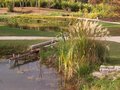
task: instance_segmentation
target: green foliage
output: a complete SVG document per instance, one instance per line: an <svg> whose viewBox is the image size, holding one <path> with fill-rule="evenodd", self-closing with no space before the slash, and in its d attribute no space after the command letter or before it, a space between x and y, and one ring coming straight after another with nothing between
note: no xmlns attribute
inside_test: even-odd
<svg viewBox="0 0 120 90"><path fill-rule="evenodd" d="M62 4L61 3L57 1L58 2L54 2L51 6L51 8L60 9L62 9Z"/></svg>
<svg viewBox="0 0 120 90"><path fill-rule="evenodd" d="M106 79L103 79L99 80L94 80L91 85L84 85L82 89L83 90L119 90L120 86L120 79L114 80L114 81Z"/></svg>
<svg viewBox="0 0 120 90"><path fill-rule="evenodd" d="M78 69L76 71L77 76L82 77L86 77L84 76L89 75L92 70L90 67L89 63L84 61L78 66Z"/></svg>
<svg viewBox="0 0 120 90"><path fill-rule="evenodd" d="M108 35L108 31L102 27L102 26L95 22L84 21L80 21L75 24L74 24L68 28L68 32L66 32L65 37L63 34L63 42L62 40L59 46L59 68L61 72L61 69L64 73L65 78L68 79L72 78L73 76L77 74L78 78L79 77L86 75L90 73L95 63L96 65L102 63L106 60L107 53L106 44L103 44L95 40L95 38L96 36L103 37L107 35ZM88 38L92 36L91 40ZM68 37L67 38L67 39L64 38Z"/></svg>
<svg viewBox="0 0 120 90"><path fill-rule="evenodd" d="M48 7L48 1L45 0L40 2L40 6L44 8L47 7Z"/></svg>
<svg viewBox="0 0 120 90"><path fill-rule="evenodd" d="M88 13L89 13L93 10L94 6L90 4L81 4L81 11L84 11L84 9L87 9Z"/></svg>
<svg viewBox="0 0 120 90"><path fill-rule="evenodd" d="M48 31L42 30L39 31L37 30L23 29L16 28L7 26L2 26L1 24L0 29L0 36L44 36L51 37L56 36L58 32L56 32L53 30Z"/></svg>
<svg viewBox="0 0 120 90"><path fill-rule="evenodd" d="M6 41L0 41L0 52L1 50L0 54L0 58L4 56L11 55L14 53L15 54L19 54L25 52L28 48L28 46L33 44L43 42L39 40L26 41L28 40L21 41L13 40L15 41L10 41L4 40Z"/></svg>
<svg viewBox="0 0 120 90"><path fill-rule="evenodd" d="M67 12L69 9L70 4L69 6L70 3L65 1L64 1L62 3L62 9L66 10Z"/></svg>
<svg viewBox="0 0 120 90"><path fill-rule="evenodd" d="M75 12L79 11L80 7L80 3L75 2L77 3L66 2L68 1L63 1L62 4L62 8L65 10L69 11L70 10L74 12Z"/></svg>
<svg viewBox="0 0 120 90"><path fill-rule="evenodd" d="M110 51L109 50L110 57L107 63L110 65L120 65L120 43L111 42L107 42L109 43Z"/></svg>
<svg viewBox="0 0 120 90"><path fill-rule="evenodd" d="M94 5L89 3L83 3L81 2L86 2L86 0L82 0L75 2L76 1L60 0L26 0L28 1L21 0L23 1L19 0L15 0L14 2L12 1L9 2L13 2L14 6L17 7L37 7L50 8L59 9L63 9L68 11L77 12L77 15L76 13L72 15L78 16L90 18L95 18L99 17L97 18L113 17L119 17L119 13L116 13L116 11L119 11L119 6L116 5L115 7L115 5L111 6L110 4L106 3L102 3ZM7 2L10 0L2 0L0 4L0 7L9 7L9 9L11 9L12 12L12 7L13 9L12 5L7 4ZM81 14L82 13L84 14Z"/></svg>
<svg viewBox="0 0 120 90"><path fill-rule="evenodd" d="M80 5L79 7L79 3L71 3L70 6L71 11L72 11L76 12L79 11Z"/></svg>
<svg viewBox="0 0 120 90"><path fill-rule="evenodd" d="M75 15L76 17L76 15L81 17L92 18L99 18L112 17L119 17L119 14L115 13L116 7L115 6L111 6L107 4L98 4L94 6L95 5L87 4L80 4L80 8L79 12L73 13L73 17Z"/></svg>
<svg viewBox="0 0 120 90"><path fill-rule="evenodd" d="M24 29L28 28L29 29L35 29L39 30L43 29L41 30L45 29L50 30L50 29L59 30L62 28L63 28L65 29L71 20L71 17L67 18L68 17L61 17L47 16L32 15L27 15L23 14L25 15L20 15L11 17L7 16L1 16L0 18L0 22L3 22L8 25L16 27L19 27Z"/></svg>
<svg viewBox="0 0 120 90"><path fill-rule="evenodd" d="M42 62L46 62L48 59L55 59L50 57L55 56L58 54L58 51L56 47L52 46L48 47L43 48L45 47L41 48L40 58L41 57ZM53 60L53 61L54 61L55 60Z"/></svg>

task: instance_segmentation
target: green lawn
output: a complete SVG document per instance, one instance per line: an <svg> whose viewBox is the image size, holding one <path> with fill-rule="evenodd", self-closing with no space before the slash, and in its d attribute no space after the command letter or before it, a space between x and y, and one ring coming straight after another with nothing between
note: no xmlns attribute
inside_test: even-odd
<svg viewBox="0 0 120 90"><path fill-rule="evenodd" d="M30 45L35 44L42 42L44 41L40 40L27 40L21 41L23 40L17 41L18 40L10 41L6 41L8 40L4 41L0 41L0 57L7 55L12 55L14 52L16 54L26 52L26 51Z"/></svg>
<svg viewBox="0 0 120 90"><path fill-rule="evenodd" d="M120 25L118 24L105 23L102 23L103 26L110 28L120 28Z"/></svg>
<svg viewBox="0 0 120 90"><path fill-rule="evenodd" d="M107 43L109 47L109 55L108 60L106 64L113 65L120 65L120 43L109 41L102 41L103 43Z"/></svg>
<svg viewBox="0 0 120 90"><path fill-rule="evenodd" d="M116 64L120 65L120 43L112 42L108 42L110 47L110 52L109 53L110 55L109 64L112 64L115 65L113 64L117 65Z"/></svg>
<svg viewBox="0 0 120 90"><path fill-rule="evenodd" d="M23 29L15 28L7 26L5 26L1 25L0 28L0 36L49 36L47 37L54 36L55 36L59 33L57 31L51 30L47 31L41 30L42 31L35 30ZM115 36L120 36L120 25L116 24L102 23L101 23L104 27L108 28L109 32L110 30L110 35Z"/></svg>
<svg viewBox="0 0 120 90"><path fill-rule="evenodd" d="M17 45L22 46L29 46L30 45L39 43L44 41L46 40L23 40L25 41L21 40L0 40L0 47L3 46L19 46Z"/></svg>
<svg viewBox="0 0 120 90"><path fill-rule="evenodd" d="M104 27L108 28L109 32L110 30L110 35L115 36L120 36L120 25L119 24L115 24L105 23L101 23Z"/></svg>
<svg viewBox="0 0 120 90"><path fill-rule="evenodd" d="M23 29L15 28L7 26L2 26L1 24L0 29L0 36L46 36L51 37L52 35L52 37L57 35L58 32L52 31L54 30L49 31L45 31L41 30L42 31L35 30Z"/></svg>

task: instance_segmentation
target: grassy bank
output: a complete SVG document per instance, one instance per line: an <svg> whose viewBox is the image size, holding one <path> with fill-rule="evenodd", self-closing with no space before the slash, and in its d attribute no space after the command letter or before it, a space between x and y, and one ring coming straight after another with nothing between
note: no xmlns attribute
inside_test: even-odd
<svg viewBox="0 0 120 90"><path fill-rule="evenodd" d="M109 56L107 51L108 51L106 42L97 41L97 42L93 40L92 42L87 40L84 36L84 30L82 26L81 23L74 25L74 28L70 27L69 29L69 33L67 33L69 36L69 40L64 41L66 40L63 37L63 42L58 45L58 50L59 54L58 55L59 59L57 58L58 61L57 66L59 70L60 71L62 72L64 77L66 81L70 83L70 86L79 88L81 89L71 89L74 90L109 90L111 89L106 89L108 86L108 88L113 88L114 90L119 87L117 83L116 85L116 81L108 80L108 78L102 79L103 80L97 79L91 75L92 72L98 70L99 66L102 64L107 64L112 65L114 62L114 65L119 64L120 64L119 55L120 52L118 46L119 48L120 44L118 43L112 42L108 42L108 43L110 46ZM105 31L107 29L101 29L100 31L102 32L98 33L97 32L98 36L102 34L99 33L105 33L107 36L107 30L106 33L101 31ZM106 62L106 57L109 57L109 60L110 61ZM90 32L89 34L85 34L87 38L88 36L92 34ZM116 57L117 59L117 61L113 58L111 57ZM110 86L111 83L114 84L113 87ZM91 28L88 29L93 31L93 27ZM94 37L94 33L92 33L93 38ZM119 84L120 82L120 80L116 80L118 81ZM50 60L48 57L48 63ZM94 28L98 27L96 26L96 24ZM85 30L88 30L87 27L86 28ZM92 89L95 87L97 89ZM47 58L47 56L49 57L49 55L46 55ZM78 39L75 38L78 37ZM77 85L75 84L76 82L77 84ZM103 84L104 82L105 84L105 85ZM85 25L88 26L90 25ZM48 53L50 52L49 50ZM51 52L50 55L51 57ZM95 85L100 85L98 86ZM103 28L102 26L101 28ZM81 26L78 26L79 25ZM52 60L53 62L53 59ZM97 83L99 84L96 84ZM103 88L105 89L102 89Z"/></svg>
<svg viewBox="0 0 120 90"><path fill-rule="evenodd" d="M39 30L37 30L23 29L15 28L7 26L5 26L1 25L0 28L0 36L45 36L49 37L52 36L52 37L57 35L58 32L56 32L52 30L47 31L41 30L37 31Z"/></svg>
<svg viewBox="0 0 120 90"><path fill-rule="evenodd" d="M30 45L42 42L43 41L37 40L33 40L27 41L29 40L26 40L22 41L0 41L0 57L8 55L12 55L13 53L17 54L20 53L18 54L25 52L28 48Z"/></svg>
<svg viewBox="0 0 120 90"><path fill-rule="evenodd" d="M0 26L0 36L43 36L52 37L56 36L59 32L51 29L49 30L34 30L30 29L32 30L28 29L21 29L7 26L1 25ZM120 36L120 25L116 24L102 23L101 23L104 27L108 28L109 32L110 30L110 35L113 36Z"/></svg>
<svg viewBox="0 0 120 90"><path fill-rule="evenodd" d="M108 42L110 47L110 53L109 51L110 57L108 64L113 65L120 65L120 43L110 42Z"/></svg>
<svg viewBox="0 0 120 90"><path fill-rule="evenodd" d="M113 36L120 36L120 25L119 24L115 24L105 23L99 23L101 24L110 31L110 35Z"/></svg>
<svg viewBox="0 0 120 90"><path fill-rule="evenodd" d="M116 89L114 88L119 88L120 79L116 80L111 81L113 80L103 79L98 79L94 77L90 74L86 74L88 75L83 76L80 80L81 83L79 84L81 84L80 89L77 89L78 90L118 90L120 89ZM106 42L108 43L110 48L109 55L109 62L108 60L106 64L109 65L120 65L120 43L112 42ZM59 59L55 60L57 58L53 56L57 54L55 53L58 53L55 48L49 48L46 50L46 48L44 52L43 50L41 54L42 60L42 62L51 67L52 66L56 67L60 66L58 64L58 60ZM76 89L74 89L74 83L76 83L75 81L77 77L72 78L70 81L66 82L67 83L66 85L67 89L62 89L64 90L68 90L68 87L71 90L75 90L76 90ZM83 69L83 73L85 70L86 69Z"/></svg>
<svg viewBox="0 0 120 90"><path fill-rule="evenodd" d="M57 48L47 49L43 52L42 52L40 56L42 56L43 60L53 65L55 64L64 77L64 80L69 81L72 87L72 85L76 88L76 87L81 89L80 90L108 90L105 88L112 88L111 86L111 82L115 88L118 88L118 84L116 84L116 81L109 80L105 78L105 81L103 78L102 80L94 78L91 74L94 71L92 70L97 70L101 64L108 64L113 65L119 64L120 66L120 57L119 53L120 53L119 49L120 44L118 43L112 42L108 42L110 46L110 52L109 50L110 56L108 57L110 57L108 62L105 62L107 56L107 45L101 42L93 40L93 41L89 40L85 37L93 36L94 38L94 34L96 37L96 33L86 33L88 29L89 30L95 30L93 29L97 30L92 32L96 32L99 27L101 32L97 33L97 36L101 36L104 32L105 35L108 35L108 32L104 28L95 24L92 25L96 25L91 27L89 23L88 21L88 25L86 24L84 24L88 27L84 28L79 21L76 25L72 25L77 27L72 28L74 27L70 26L68 30L70 30L65 34L69 36L69 40L65 40L64 34L63 37L63 43L61 40L60 44L58 44ZM42 41L34 40L36 41L31 40L33 41L0 41L0 55L2 56L6 55L10 55L13 53L18 54L16 53L21 53L26 51L29 45L37 43ZM106 27L110 30L112 26L112 30L111 35L120 35L120 32L119 34L117 33L113 34L115 28L117 28L119 32L119 27L118 25L104 24L103 22L104 27ZM17 31L15 34L15 35L19 35ZM120 80L118 80L118 83L120 83ZM73 90L77 90L79 89L71 89ZM102 89L102 87L104 88L106 89ZM76 26L78 25L80 25L80 26ZM87 30L86 31L86 32L83 31ZM75 38L78 37L78 39ZM7 28L6 31L8 30ZM77 86L76 84L77 82ZM104 84L105 82L105 86Z"/></svg>
<svg viewBox="0 0 120 90"><path fill-rule="evenodd" d="M28 41L24 40L26 41L0 41L0 56L3 55L11 55L13 53L21 53L25 51L25 49L26 51L29 45L41 42L43 41L36 40ZM107 85L109 85L108 88L113 88L115 87L110 87L110 84L114 83L112 84L117 85L120 81L120 80L110 81L112 80L99 80L94 78L89 75L82 78L84 79L81 80L85 80L83 84L84 85L80 87L85 89L80 89L83 90L102 90L97 87L98 86L106 88L103 90L109 90L111 89L106 89L107 87ZM120 44L120 43L110 42L108 42L108 43L110 47L110 58L108 63L106 64L113 65L120 65L120 49L119 51L120 47L119 48ZM55 48L50 48L52 49L47 48L49 49L45 49L45 52L44 50L41 56L43 57L44 62L47 62L47 64L52 66L55 65L53 64L58 65L57 62L59 61L54 61L55 57L54 56L57 52ZM90 85L94 86L92 87L90 87ZM93 88L97 88L96 89L92 89ZM88 88L92 88L90 89ZM45 61L46 60L48 61ZM51 64L48 64L49 63Z"/></svg>

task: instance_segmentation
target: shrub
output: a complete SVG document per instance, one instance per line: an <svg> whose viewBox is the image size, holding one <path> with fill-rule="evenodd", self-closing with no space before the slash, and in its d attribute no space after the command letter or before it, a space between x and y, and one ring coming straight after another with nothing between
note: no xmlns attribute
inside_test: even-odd
<svg viewBox="0 0 120 90"><path fill-rule="evenodd" d="M102 27L102 26L95 22L84 21L80 21L76 23L69 27L68 32L67 31L65 35L63 33L63 42L62 40L59 46L59 52L60 50L59 57L59 67L60 71L62 70L64 74L66 79L70 79L71 78L76 74L80 77L80 76L88 74L93 69L90 67L93 67L95 63L96 65L104 62L106 58L107 53L106 55L107 50L106 48L106 44L103 44L95 40L95 38L96 36L103 37L107 35L108 35L108 31ZM89 37L94 37L90 39L89 38Z"/></svg>
<svg viewBox="0 0 120 90"><path fill-rule="evenodd" d="M100 17L99 13L91 13L93 12L89 13L86 15L86 17L96 19L98 17Z"/></svg>
<svg viewBox="0 0 120 90"><path fill-rule="evenodd" d="M78 12L80 8L79 3L71 3L70 6L71 11L77 12L77 10Z"/></svg>
<svg viewBox="0 0 120 90"><path fill-rule="evenodd" d="M93 5L89 4L82 4L81 6L81 10L86 9L87 9L88 13L90 13L93 9L94 8Z"/></svg>
<svg viewBox="0 0 120 90"><path fill-rule="evenodd" d="M112 17L115 16L115 13L113 13L114 11L114 7L111 6L106 4L99 4L95 6L93 7L95 8L93 8L91 13L96 13L97 15L96 16L100 18L108 17Z"/></svg>
<svg viewBox="0 0 120 90"><path fill-rule="evenodd" d="M44 0L43 2L43 0L40 2L40 6L44 8L47 7L48 7L48 1Z"/></svg>
<svg viewBox="0 0 120 90"><path fill-rule="evenodd" d="M71 14L74 16L79 16L89 18L98 18L96 17L100 18L104 18L109 17L107 18L112 17L119 17L119 14L117 13L115 13L116 7L111 6L106 4L98 4L94 6L90 4L80 4L80 8L79 12L78 12Z"/></svg>
<svg viewBox="0 0 120 90"><path fill-rule="evenodd" d="M58 9L62 9L62 4L59 2L54 2L51 6L51 8Z"/></svg>
<svg viewBox="0 0 120 90"><path fill-rule="evenodd" d="M62 4L62 9L69 11L67 10L69 10L69 6L70 6L69 2L63 1Z"/></svg>

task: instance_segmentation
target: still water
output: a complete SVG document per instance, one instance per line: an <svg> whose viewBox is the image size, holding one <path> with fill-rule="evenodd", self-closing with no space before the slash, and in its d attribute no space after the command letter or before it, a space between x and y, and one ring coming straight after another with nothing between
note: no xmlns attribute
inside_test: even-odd
<svg viewBox="0 0 120 90"><path fill-rule="evenodd" d="M0 90L58 90L59 87L59 83L58 83L60 79L56 71L52 68L47 68L46 66L42 65L41 64L41 69L38 62L37 60L37 62L33 62L22 66L19 67L21 68L9 69L9 67L10 67L8 62L7 60L5 61L0 62Z"/></svg>

